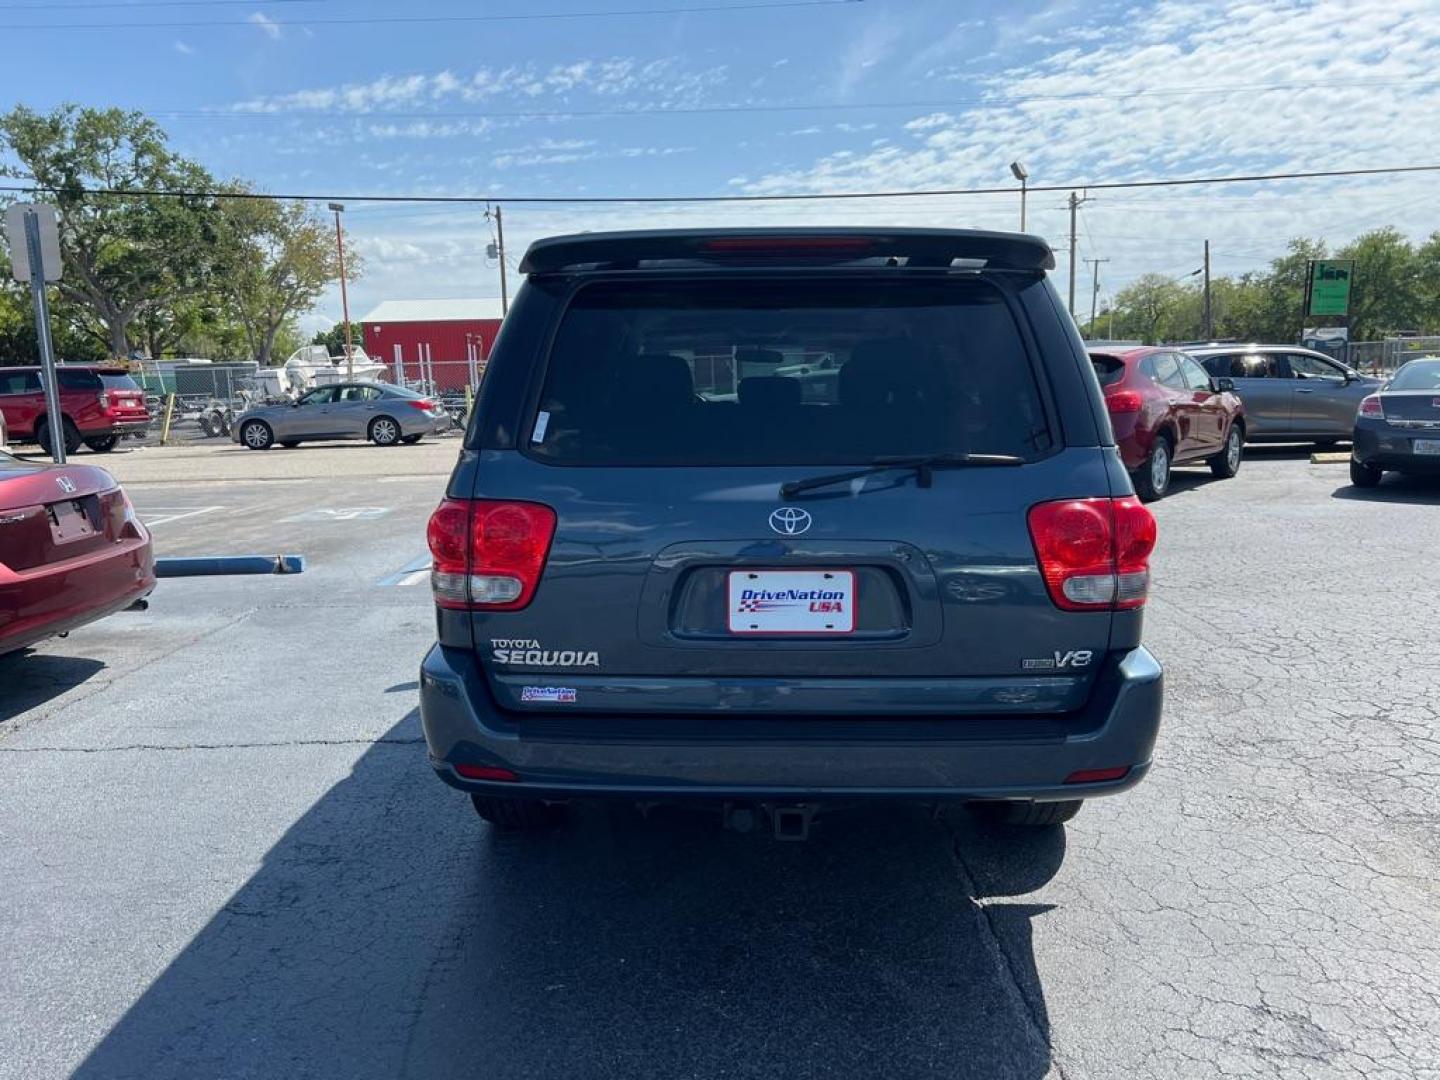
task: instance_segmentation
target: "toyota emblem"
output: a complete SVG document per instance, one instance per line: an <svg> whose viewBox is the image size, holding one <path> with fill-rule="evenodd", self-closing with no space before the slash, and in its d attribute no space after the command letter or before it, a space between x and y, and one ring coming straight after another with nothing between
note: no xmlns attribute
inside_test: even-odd
<svg viewBox="0 0 1440 1080"><path fill-rule="evenodd" d="M808 531L813 523L813 519L808 511L799 508L789 507L782 507L773 511L769 517L769 524L774 531L783 535L792 536L802 534Z"/></svg>

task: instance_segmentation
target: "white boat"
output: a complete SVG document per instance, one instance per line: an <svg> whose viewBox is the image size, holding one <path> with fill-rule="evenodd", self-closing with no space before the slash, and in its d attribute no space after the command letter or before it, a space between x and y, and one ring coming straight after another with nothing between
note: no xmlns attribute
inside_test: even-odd
<svg viewBox="0 0 1440 1080"><path fill-rule="evenodd" d="M385 371L385 365L372 360L361 347L354 347L349 365L344 355L332 356L323 345L309 345L297 349L275 373L283 377L284 385L279 387L281 392L302 392L318 385L326 385L353 380L378 380Z"/></svg>

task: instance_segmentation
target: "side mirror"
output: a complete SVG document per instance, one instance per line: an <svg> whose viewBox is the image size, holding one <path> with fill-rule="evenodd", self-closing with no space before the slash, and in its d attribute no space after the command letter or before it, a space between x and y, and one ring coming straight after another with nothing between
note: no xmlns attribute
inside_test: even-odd
<svg viewBox="0 0 1440 1080"><path fill-rule="evenodd" d="M1212 379L1212 387L1215 392L1233 392L1235 388L1234 379L1227 377L1217 377Z"/></svg>

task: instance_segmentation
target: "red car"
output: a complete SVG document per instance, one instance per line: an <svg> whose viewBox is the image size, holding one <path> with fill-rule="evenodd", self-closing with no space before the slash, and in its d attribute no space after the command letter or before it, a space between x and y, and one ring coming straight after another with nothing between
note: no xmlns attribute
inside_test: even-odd
<svg viewBox="0 0 1440 1080"><path fill-rule="evenodd" d="M1177 350L1163 347L1145 347L1122 351L1092 350L1090 357L1103 392L1124 466L1130 471L1138 495L1145 501L1157 500L1168 490L1172 465L1206 462L1216 477L1233 478L1241 466L1245 437L1245 412L1229 378L1212 378L1196 361Z"/></svg>
<svg viewBox="0 0 1440 1080"><path fill-rule="evenodd" d="M75 452L82 444L97 452L109 452L123 435L145 431L150 421L143 390L125 369L117 367L66 365L56 367L66 451ZM10 442L34 441L49 449L50 425L39 367L0 367L0 411L5 418Z"/></svg>
<svg viewBox="0 0 1440 1080"><path fill-rule="evenodd" d="M53 466L23 461L0 450L0 655L72 630L129 606L153 590L156 578L150 537L122 489L105 469L82 465Z"/></svg>

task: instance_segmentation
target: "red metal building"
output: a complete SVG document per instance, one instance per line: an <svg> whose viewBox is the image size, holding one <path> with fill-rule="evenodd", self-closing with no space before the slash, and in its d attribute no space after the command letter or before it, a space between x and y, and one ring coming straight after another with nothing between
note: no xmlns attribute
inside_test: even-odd
<svg viewBox="0 0 1440 1080"><path fill-rule="evenodd" d="M502 314L499 298L470 298L460 299L385 300L361 319L366 353L376 362L387 364L395 381L414 381L425 377L433 380L436 391L461 390L471 379L472 359L476 370L482 370L499 330Z"/></svg>

